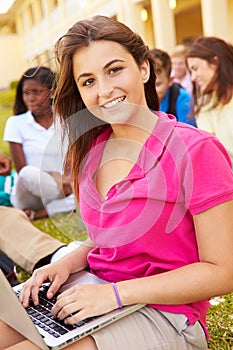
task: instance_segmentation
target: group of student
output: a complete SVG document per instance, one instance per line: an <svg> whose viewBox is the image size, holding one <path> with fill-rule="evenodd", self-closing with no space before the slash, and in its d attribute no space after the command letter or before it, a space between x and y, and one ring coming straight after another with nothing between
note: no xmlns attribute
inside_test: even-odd
<svg viewBox="0 0 233 350"><path fill-rule="evenodd" d="M0 215L4 216L1 222L0 248L11 256L33 275L25 282L20 298L23 305L27 307L30 295L37 304L39 288L44 281L51 281L47 295L51 299L64 281L74 272L86 269L109 282L100 288L84 285L81 292L78 285L59 299L53 311L55 317L66 320L66 324L73 324L83 318L99 315L117 308L121 305L140 303L147 304L144 308L65 348L70 349L129 349L136 350L147 349L185 349L206 350L208 334L206 326L206 316L210 297L230 293L233 289L232 263L233 227L232 216L233 202L232 142L233 126L231 114L233 97L233 47L221 39L205 37L199 38L192 44L186 55L191 78L195 84L192 94L194 115L189 115L185 101L186 89L179 86L182 112L176 107L176 117L172 116L166 108L172 86L170 57L160 50L149 50L140 36L122 23L104 16L97 16L78 21L57 42L54 49L59 68L56 87L46 88L33 79L40 68L23 76L28 78L21 87L25 101L27 95L33 94L38 97L46 96L53 100L53 114L59 120L66 157L64 173L72 179L72 188L78 201L81 215L89 236L89 241L78 244L75 249L50 263L54 254L67 247L33 227L28 217L34 218L30 209L41 210L40 206L20 207L26 212L13 208L0 208ZM10 142L12 155L20 174L29 161L25 157L26 152L22 146L22 139L7 136L10 124L17 126L16 118L40 124L47 132L53 124L52 113L42 119L32 109L34 105L27 103L29 111L21 110L25 115L11 118L6 128L5 139ZM37 347L0 320L0 349L37 349ZM59 188L64 176L54 174L57 170L46 168L42 169ZM64 185L62 194L52 195L46 203L71 195L71 188ZM19 248L12 237L17 234L22 236L16 241L18 245L26 233L29 245ZM168 89L160 93L161 80L167 80ZM4 242L4 234L9 235L8 248ZM0 160L2 168L6 167L3 156ZM114 281L116 292L110 287ZM51 108L47 105L46 115ZM17 232L12 228L17 224Z"/></svg>

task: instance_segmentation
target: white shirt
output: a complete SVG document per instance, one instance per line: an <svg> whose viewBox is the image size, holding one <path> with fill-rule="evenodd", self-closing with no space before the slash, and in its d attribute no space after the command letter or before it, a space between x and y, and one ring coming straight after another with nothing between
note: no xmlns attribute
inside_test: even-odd
<svg viewBox="0 0 233 350"><path fill-rule="evenodd" d="M47 129L36 122L30 111L27 111L26 113L9 117L6 123L4 134L4 141L18 143L22 144L23 150L27 165L32 165L40 168L45 171L55 171L62 172L64 159L68 144L62 145L61 138L61 130L56 124L56 131L53 123L48 129Z"/></svg>

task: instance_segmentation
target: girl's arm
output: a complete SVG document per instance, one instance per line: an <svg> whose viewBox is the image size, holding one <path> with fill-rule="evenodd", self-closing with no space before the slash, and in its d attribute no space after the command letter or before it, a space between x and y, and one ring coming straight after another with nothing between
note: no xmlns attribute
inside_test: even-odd
<svg viewBox="0 0 233 350"><path fill-rule="evenodd" d="M15 166L15 168L17 172L18 173L26 164L25 156L23 151L22 144L13 142L9 142L9 146L11 155Z"/></svg>
<svg viewBox="0 0 233 350"><path fill-rule="evenodd" d="M129 281L117 282L117 286L123 305L135 303L158 304L181 304L194 302L220 295L230 293L233 289L233 220L232 216L233 212L233 200L220 204L194 216L194 221L200 261L159 275L142 278Z"/></svg>

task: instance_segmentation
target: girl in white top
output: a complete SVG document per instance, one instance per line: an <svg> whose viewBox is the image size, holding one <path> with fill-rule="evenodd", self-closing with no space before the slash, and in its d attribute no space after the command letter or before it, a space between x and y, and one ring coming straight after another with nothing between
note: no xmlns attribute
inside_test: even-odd
<svg viewBox="0 0 233 350"><path fill-rule="evenodd" d="M75 204L70 177L63 175L63 166L66 150L61 148L61 136L58 128L55 129L53 117L52 104L55 80L55 75L49 68L43 67L35 67L26 71L21 78L17 87L14 109L14 116L11 116L7 121L4 134L4 140L9 142L10 150L18 176L11 198L13 206L24 210L31 219L39 218L61 212L65 212L75 209Z"/></svg>
<svg viewBox="0 0 233 350"><path fill-rule="evenodd" d="M233 162L233 46L227 43L223 40L215 37L201 37L196 39L189 49L187 56L187 60L191 75L192 81L196 83L196 87L194 91L195 103L195 113L198 127L215 135L225 147Z"/></svg>

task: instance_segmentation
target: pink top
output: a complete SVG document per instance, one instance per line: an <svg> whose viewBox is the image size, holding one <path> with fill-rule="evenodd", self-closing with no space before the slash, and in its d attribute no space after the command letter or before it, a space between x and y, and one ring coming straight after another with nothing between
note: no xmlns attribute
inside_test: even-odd
<svg viewBox="0 0 233 350"><path fill-rule="evenodd" d="M229 156L218 140L210 134L183 123L178 123L173 116L159 112L159 119L153 131L141 149L137 162L126 177L110 189L104 201L102 201L96 189L94 179L105 143L111 131L109 126L97 139L90 152L84 165L80 178L80 208L83 219L90 237L97 246L88 255L89 266L92 272L110 282L114 282L162 273L189 264L199 261L192 215L203 211L218 204L233 198L233 176ZM158 309L174 313L181 313L187 316L191 325L198 320L206 327L206 313L209 307L208 300L182 305L150 305Z"/></svg>

